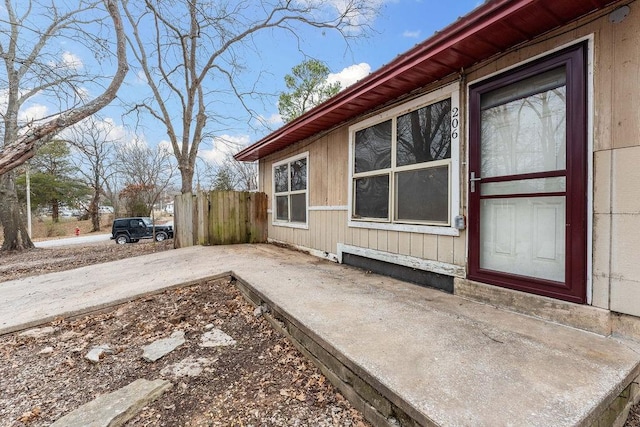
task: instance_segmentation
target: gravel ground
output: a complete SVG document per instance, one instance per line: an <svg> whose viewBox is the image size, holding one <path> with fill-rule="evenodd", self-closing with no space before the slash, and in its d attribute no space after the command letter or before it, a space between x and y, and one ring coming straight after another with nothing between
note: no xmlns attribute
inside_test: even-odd
<svg viewBox="0 0 640 427"><path fill-rule="evenodd" d="M42 335L33 336L16 333L0 336L0 426L46 426L72 410L102 394L116 390L140 378L170 380L174 385L157 400L147 406L125 425L135 426L368 426L363 417L289 341L277 333L263 317L254 317L254 308L248 304L230 280L209 281L144 298L93 314L71 319L60 319L37 328L47 328ZM170 244L141 243L121 246L111 243L81 247L40 249L14 254L0 254L0 281L66 269L170 248ZM185 331L186 342L168 355L154 362L142 360L142 348L155 340L169 336L175 331ZM220 347L200 347L201 337L209 330L222 330L236 341L235 345ZM112 352L103 354L98 364L84 358L93 347L109 344ZM195 368L185 375L185 366Z"/></svg>
<svg viewBox="0 0 640 427"><path fill-rule="evenodd" d="M155 402L146 407L125 425L137 426L369 426L362 417L314 366L264 320L253 315L253 308L245 301L231 282L222 280L206 282L141 299L95 314L72 319L61 319L41 327L51 327L50 333L35 338L16 333L0 336L0 426L46 426L61 416L101 394L115 390L139 378L163 378L173 382L173 387ZM159 243L147 242L119 246L111 242L0 254L0 282L171 249L173 241ZM152 363L143 361L141 348L156 339L167 337L177 330L185 331L186 343L164 358ZM212 349L199 347L200 336L212 327L223 331L236 340L236 345ZM91 363L84 357L91 347L110 343L113 352L102 357L99 363ZM177 363L202 366L200 376L180 376L171 370ZM631 412L624 427L640 427L640 403Z"/></svg>

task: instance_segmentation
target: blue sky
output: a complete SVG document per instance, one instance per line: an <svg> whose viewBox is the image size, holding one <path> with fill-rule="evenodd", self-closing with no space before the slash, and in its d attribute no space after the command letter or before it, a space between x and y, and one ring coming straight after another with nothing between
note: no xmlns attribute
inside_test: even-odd
<svg viewBox="0 0 640 427"><path fill-rule="evenodd" d="M203 159L220 162L226 153L238 151L242 146L255 142L282 125L277 108L277 95L285 89L284 75L308 56L324 61L334 73L330 79L341 81L344 86L376 70L456 20L481 4L483 0L369 0L381 4L379 15L375 19L367 21L373 30L365 37L357 37L347 45L336 33L307 29L300 31L298 46L291 35L282 32L261 34L257 41L256 53L245 58L248 69L246 77L248 86L255 81L255 70L261 70L263 75L257 88L260 92L273 93L273 97L264 102L256 103L252 106L270 128L256 126L256 122L251 126L240 120L221 127L215 132L217 138L203 141L199 153ZM122 108L114 103L99 113L118 129L114 134L123 140L133 140L133 118L122 118ZM64 56L59 61L69 67L81 67L90 68L95 65L95 60L88 49L70 44L62 49ZM119 95L122 99L131 101L141 97L146 87L132 69ZM149 123L144 126L145 130L139 137L150 145L162 143L168 138L157 123ZM25 108L22 114L23 118L39 118L48 113L46 105L35 102ZM230 114L240 116L244 114L241 108L235 108L233 98L225 106ZM328 3L338 3L345 0L327 0ZM220 143L220 141L229 141L235 144Z"/></svg>
<svg viewBox="0 0 640 427"><path fill-rule="evenodd" d="M392 0L383 2L379 14L373 22L368 22L374 29L367 37L350 41L348 46L338 36L311 31L301 36L304 41L303 49L305 54L324 61L335 75L333 80L350 82L380 68L395 58L431 36L481 4L482 0L455 0L451 1L431 0ZM284 75L290 72L292 68L305 58L290 41L280 40L274 42L267 40L264 45L266 51L262 56L260 63L271 76L270 80L265 81L261 90L277 94L286 89L284 85ZM269 129L255 131L249 127L225 133L220 137L244 145L255 142L269 133ZM222 158L222 152L235 149L213 141L204 143L200 151L202 157L218 160ZM278 120L277 99L270 105L266 105L262 115L272 128L277 128L283 123Z"/></svg>

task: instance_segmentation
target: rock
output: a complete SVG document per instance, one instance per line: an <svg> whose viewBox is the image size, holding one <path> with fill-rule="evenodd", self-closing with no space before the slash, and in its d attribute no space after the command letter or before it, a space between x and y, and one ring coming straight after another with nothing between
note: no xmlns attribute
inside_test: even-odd
<svg viewBox="0 0 640 427"><path fill-rule="evenodd" d="M79 335L81 335L78 333L70 330L62 333L58 338L59 341L68 341L72 339L74 339Z"/></svg>
<svg viewBox="0 0 640 427"><path fill-rule="evenodd" d="M112 347L108 344L104 344L99 346L94 347L83 357L93 363L98 363L100 360L103 354L109 353L113 353Z"/></svg>
<svg viewBox="0 0 640 427"><path fill-rule="evenodd" d="M206 325L205 325L204 329L206 330L210 330L214 328L214 324L208 324Z"/></svg>
<svg viewBox="0 0 640 427"><path fill-rule="evenodd" d="M213 329L204 333L201 338L201 343L198 345L201 347L209 347L228 346L235 345L236 341L231 337L222 331L218 329Z"/></svg>
<svg viewBox="0 0 640 427"><path fill-rule="evenodd" d="M64 416L53 423L50 427L68 427L107 426L112 427L121 426L134 416L146 405L156 399L172 386L171 382L164 380L149 381L145 379L138 379L132 383L114 392L102 395Z"/></svg>
<svg viewBox="0 0 640 427"><path fill-rule="evenodd" d="M204 368L214 363L218 359L202 358L194 359L191 355L185 359L172 365L166 367L161 370L161 374L166 376L170 375L178 378L187 376L188 377L197 377L203 372Z"/></svg>
<svg viewBox="0 0 640 427"><path fill-rule="evenodd" d="M49 327L37 328L27 330L23 332L18 335L19 337L36 338L34 339L42 338L55 332L57 330L53 327Z"/></svg>
<svg viewBox="0 0 640 427"><path fill-rule="evenodd" d="M43 355L47 355L53 353L54 349L54 347L50 346L46 346L48 347L45 347L41 350L38 353L38 354Z"/></svg>
<svg viewBox="0 0 640 427"><path fill-rule="evenodd" d="M142 348L144 352L142 357L148 362L153 362L161 358L174 350L185 342L185 336L184 331L174 331L169 338L160 339Z"/></svg>
<svg viewBox="0 0 640 427"><path fill-rule="evenodd" d="M270 311L268 305L264 304L263 304L255 308L253 313L255 317L259 317L266 313L267 313Z"/></svg>

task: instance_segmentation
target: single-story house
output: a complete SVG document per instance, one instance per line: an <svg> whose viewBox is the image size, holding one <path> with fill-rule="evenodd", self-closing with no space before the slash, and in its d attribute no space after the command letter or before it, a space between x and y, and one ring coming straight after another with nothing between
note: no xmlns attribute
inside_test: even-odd
<svg viewBox="0 0 640 427"><path fill-rule="evenodd" d="M259 189L270 196L268 239L303 249L317 255L604 334L617 333L640 338L640 86L640 2L633 0L489 0L382 68L235 155L239 161L259 161Z"/></svg>

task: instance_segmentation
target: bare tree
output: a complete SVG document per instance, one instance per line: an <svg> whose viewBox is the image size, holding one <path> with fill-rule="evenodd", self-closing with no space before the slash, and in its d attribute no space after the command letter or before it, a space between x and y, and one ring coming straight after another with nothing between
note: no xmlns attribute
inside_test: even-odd
<svg viewBox="0 0 640 427"><path fill-rule="evenodd" d="M240 191L256 191L258 187L257 184L257 162L240 162L234 159L230 153L223 163L222 167L227 170L232 179L234 189Z"/></svg>
<svg viewBox="0 0 640 427"><path fill-rule="evenodd" d="M122 194L126 195L129 199L135 198L135 202L143 203L146 210L145 215L149 213L158 199L172 181L175 169L170 151L165 147L161 145L153 149L142 143L122 144L118 146L116 155L117 163L116 168L124 182ZM129 214L133 214L129 206Z"/></svg>
<svg viewBox="0 0 640 427"><path fill-rule="evenodd" d="M197 190L203 190L207 191L223 189L241 191L256 191L258 187L257 182L258 171L257 168L257 162L240 162L234 159L232 153L227 153L223 161L217 162L213 162L198 158L199 162L196 164L195 175Z"/></svg>
<svg viewBox="0 0 640 427"><path fill-rule="evenodd" d="M33 157L36 142L53 135L102 109L113 100L127 73L126 43L120 11L116 0L79 0L72 6L54 0L39 2L32 0L22 0L17 8L10 0L5 0L5 18L0 23L0 59L4 64L4 75L0 74L0 79L5 85L5 102L2 113L2 147L0 153L0 219L4 232L3 250L13 250L33 247L22 220L15 189L13 169ZM95 74L91 75L60 59L65 52L59 51L60 41L70 38L84 43L96 52L106 53L111 45L104 33L107 27L105 19L109 18L116 35L117 69L100 95L87 102L87 92L80 87L85 84L99 83L104 79ZM28 101L45 98L51 105L57 104L59 110L39 122L20 123L19 116ZM99 10L105 10L101 18Z"/></svg>
<svg viewBox="0 0 640 427"><path fill-rule="evenodd" d="M100 231L100 214L99 209L101 197L105 192L105 188L110 176L116 172L114 167L115 153L115 138L114 133L115 127L111 121L101 120L95 116L91 116L70 129L68 141L75 151L74 161L85 183L92 191L92 197L87 209L92 225L92 231Z"/></svg>
<svg viewBox="0 0 640 427"><path fill-rule="evenodd" d="M116 167L115 161L110 167L110 171L105 177L103 191L103 196L110 201L113 207L114 213L117 217L120 211L120 201L119 194L123 187L122 186L123 184L120 175L120 173Z"/></svg>
<svg viewBox="0 0 640 427"><path fill-rule="evenodd" d="M366 0L344 0L338 10L332 2L279 0L241 0L232 2L207 0L152 0L136 1L124 0L124 10L132 29L128 41L151 92L150 98L134 106L131 111L152 116L165 127L181 174L181 192L192 192L195 163L200 143L206 137L212 137L212 127L229 119L225 102L239 102L251 117L256 115L249 105L249 99L263 96L256 88L261 70L253 70L242 62L244 57L258 54L255 37L260 33L271 31L282 31L290 34L294 44L301 27L311 27L323 31L337 31L346 39L358 35L367 25L368 19L358 19L376 13L375 6L378 2ZM240 77L254 72L256 85L245 87L240 84Z"/></svg>

